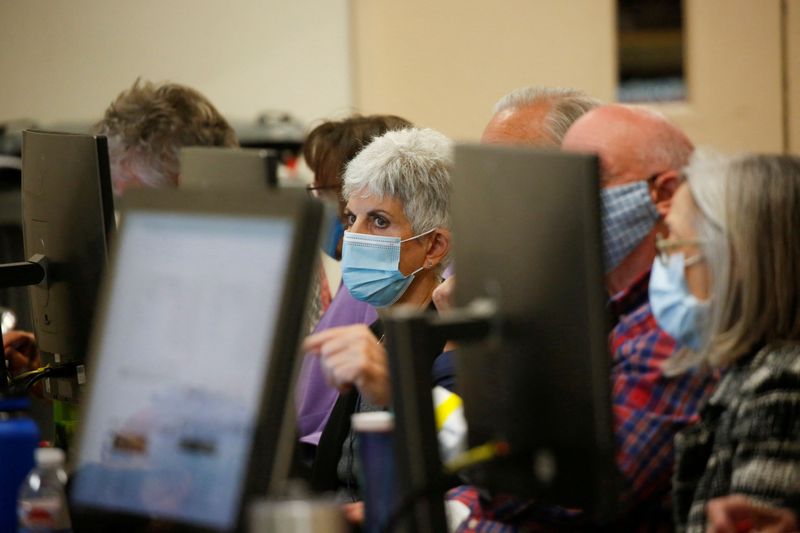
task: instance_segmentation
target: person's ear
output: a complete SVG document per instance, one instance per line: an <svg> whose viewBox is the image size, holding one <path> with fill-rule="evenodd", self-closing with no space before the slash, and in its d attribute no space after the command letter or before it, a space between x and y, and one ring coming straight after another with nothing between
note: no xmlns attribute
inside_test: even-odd
<svg viewBox="0 0 800 533"><path fill-rule="evenodd" d="M450 249L451 237L450 231L445 229L440 228L431 233L429 241L428 250L425 257L424 268L429 269L435 267L445 259Z"/></svg>
<svg viewBox="0 0 800 533"><path fill-rule="evenodd" d="M673 170L669 170L656 175L652 181L651 192L651 197L659 214L663 217L667 215L671 207L671 203L675 192L682 182L682 175L677 171Z"/></svg>

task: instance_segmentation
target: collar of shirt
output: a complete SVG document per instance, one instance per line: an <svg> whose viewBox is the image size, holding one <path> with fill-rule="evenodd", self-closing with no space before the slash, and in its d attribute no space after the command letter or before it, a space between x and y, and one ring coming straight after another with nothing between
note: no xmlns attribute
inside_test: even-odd
<svg viewBox="0 0 800 533"><path fill-rule="evenodd" d="M621 316L628 314L641 306L648 301L649 280L650 274L650 269L644 272L627 288L619 292L611 297L608 305L610 313L612 317L612 324L616 324L619 320Z"/></svg>

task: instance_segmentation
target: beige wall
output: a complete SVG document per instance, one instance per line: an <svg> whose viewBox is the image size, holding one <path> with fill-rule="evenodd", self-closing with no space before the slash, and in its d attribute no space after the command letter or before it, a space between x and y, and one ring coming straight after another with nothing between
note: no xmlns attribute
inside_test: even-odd
<svg viewBox="0 0 800 533"><path fill-rule="evenodd" d="M83 120L98 118L110 101L139 75L154 80L172 80L198 87L230 118L251 119L259 112L268 109L292 110L305 121L351 109L348 0L236 0L228 2L209 0L11 0L0 2L0 120L27 117L42 121Z"/></svg>
<svg viewBox="0 0 800 533"><path fill-rule="evenodd" d="M43 122L96 119L111 99L140 75L153 80L169 79L198 87L231 119L250 119L265 109L287 109L306 121L348 113L354 103L361 112L392 112L464 140L478 139L496 100L512 88L532 84L575 86L607 101L614 98L616 79L615 30L615 0L505 0L499 3L474 0L301 0L237 0L223 4L214 0L28 0L0 2L0 120L27 117ZM800 0L787 0L789 115L784 118L781 95L780 0L686 0L689 98L686 104L660 106L698 142L729 150L782 150L784 119L791 125L789 140L795 152L800 153Z"/></svg>
<svg viewBox="0 0 800 533"><path fill-rule="evenodd" d="M534 1L528 0L508 0L501 2L453 0L352 0L355 86L355 99L360 110L367 113L390 112L399 114L418 124L436 128L453 137L466 140L478 138L489 117L495 101L512 88L530 84L562 85L580 87L601 98L610 99L615 89L613 3L609 0Z"/></svg>
<svg viewBox="0 0 800 533"><path fill-rule="evenodd" d="M800 0L787 0L787 64L787 86L788 114L787 118L788 130L788 138L790 151L794 154L800 155Z"/></svg>
<svg viewBox="0 0 800 533"><path fill-rule="evenodd" d="M729 152L750 151L783 151L782 66L780 38L780 0L685 0L687 49L686 62L688 80L689 100L685 105L664 106L663 110L685 129L697 145L710 145Z"/></svg>
<svg viewBox="0 0 800 533"><path fill-rule="evenodd" d="M534 84L575 86L607 101L614 98L616 83L615 1L607 0L470 2L462 0L404 0L352 0L356 105L364 112L396 112L422 125L433 127L459 139L477 139L489 117L491 108L497 98L515 87ZM688 103L658 106L683 127L699 145L713 145L725 151L756 150L778 151L782 149L780 22L780 0L686 0L687 71L690 96Z"/></svg>

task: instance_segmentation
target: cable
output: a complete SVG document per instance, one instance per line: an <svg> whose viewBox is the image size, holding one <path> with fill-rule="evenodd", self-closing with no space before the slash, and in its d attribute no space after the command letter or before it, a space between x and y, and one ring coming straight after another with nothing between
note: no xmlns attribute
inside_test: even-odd
<svg viewBox="0 0 800 533"><path fill-rule="evenodd" d="M12 378L10 384L11 390L20 393L26 393L37 383L43 379L48 378L67 378L74 377L77 372L77 363L63 363L61 364L54 364L46 365L38 369L22 373Z"/></svg>
<svg viewBox="0 0 800 533"><path fill-rule="evenodd" d="M510 448L508 443L504 441L492 441L475 447L461 453L453 459L447 462L444 466L445 472L451 475L454 475L466 469L501 457L507 457L510 453Z"/></svg>

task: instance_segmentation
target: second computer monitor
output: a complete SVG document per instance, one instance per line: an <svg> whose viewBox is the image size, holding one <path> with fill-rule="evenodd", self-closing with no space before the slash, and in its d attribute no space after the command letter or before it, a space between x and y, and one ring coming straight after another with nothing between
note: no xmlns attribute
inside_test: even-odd
<svg viewBox="0 0 800 533"><path fill-rule="evenodd" d="M27 130L23 132L22 157L22 203L24 244L26 259L38 254L46 259L47 279L42 283L29 289L35 332L40 349L61 361L83 361L85 354L98 288L107 259L108 236L115 226L106 137Z"/></svg>
<svg viewBox="0 0 800 533"><path fill-rule="evenodd" d="M278 154L275 150L210 147L195 147L181 148L179 157L181 169L179 183L181 189L199 189L216 191L229 190L251 190L256 191L276 187L278 182L277 172L278 164Z"/></svg>
<svg viewBox="0 0 800 533"><path fill-rule="evenodd" d="M498 490L530 495L544 501L571 506L606 508L614 505L614 442L610 402L610 360L606 346L607 327L598 184L598 163L595 156L507 147L463 145L456 147L454 178L454 247L457 300L461 306L483 297L495 302L500 319L496 337L487 343L461 345L457 362L457 379L464 402L472 446L490 440L506 440L511 446L512 458L479 474L483 483Z"/></svg>

